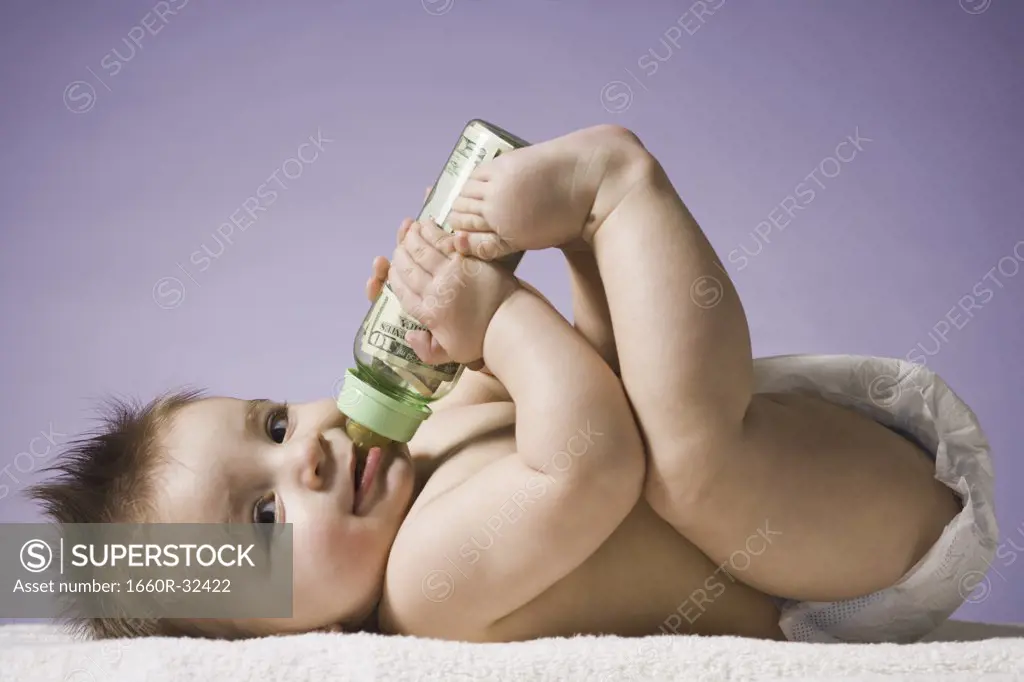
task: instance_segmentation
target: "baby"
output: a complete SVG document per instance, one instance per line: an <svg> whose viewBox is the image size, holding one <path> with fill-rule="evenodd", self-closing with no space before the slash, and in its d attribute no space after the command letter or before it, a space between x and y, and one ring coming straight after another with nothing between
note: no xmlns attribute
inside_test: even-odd
<svg viewBox="0 0 1024 682"><path fill-rule="evenodd" d="M321 630L361 630L476 642L511 641L582 633L639 636L667 632L824 641L910 641L928 633L963 602L958 575L984 560L991 538L980 538L935 571L923 561L970 508L968 492L956 493L936 476L936 452L859 411L807 391L759 392L745 312L719 260L658 162L629 130L603 124L502 155L473 171L447 219L454 236L431 222L403 221L391 262L378 257L366 289L372 301L387 280L406 309L431 331L408 334L408 343L429 363L456 361L471 366L407 445L385 447L381 465L371 468L345 433L346 418L331 399L298 405L170 393L141 408L118 403L103 432L78 442L57 466L62 475L29 490L57 522L240 522L293 524L294 615L286 620L93 620L78 625L98 636L191 635L230 638ZM572 278L574 323L569 323L535 290L492 261L512 251L552 248L564 251Z"/></svg>

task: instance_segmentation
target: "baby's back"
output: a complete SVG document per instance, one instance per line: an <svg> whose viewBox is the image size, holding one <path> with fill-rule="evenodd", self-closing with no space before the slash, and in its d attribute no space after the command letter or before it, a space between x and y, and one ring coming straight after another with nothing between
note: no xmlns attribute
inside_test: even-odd
<svg viewBox="0 0 1024 682"><path fill-rule="evenodd" d="M778 638L778 613L770 598L741 583L711 561L653 511L642 497L614 533L585 561L537 597L519 607L486 632L470 639L509 641L578 634L608 634L632 636L666 633L734 634ZM409 445L419 474L427 479L401 530L388 569L388 583L394 580L415 580L420 584L424 598L441 605L466 579L461 571L501 544L504 534L514 527L549 490L541 481L506 500L487 501L493 509L464 511L481 519L479 526L460 546L456 556L446 556L449 567L427 571L421 566L402 565L402 543L430 542L431 530L418 523L421 510L471 478L494 461L515 454L515 406L509 401L444 408L426 422ZM385 631L409 634L392 611L385 594L381 609L381 624ZM560 552L557 545L546 549L553 556Z"/></svg>

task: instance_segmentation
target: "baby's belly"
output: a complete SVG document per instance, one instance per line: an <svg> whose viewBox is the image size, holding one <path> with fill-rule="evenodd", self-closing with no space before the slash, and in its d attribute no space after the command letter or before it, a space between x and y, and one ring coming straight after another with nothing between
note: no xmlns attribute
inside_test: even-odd
<svg viewBox="0 0 1024 682"><path fill-rule="evenodd" d="M718 568L699 550L662 519L642 500L602 546L571 574L501 621L493 636L506 641L578 634L613 634L623 636L644 636L652 634L724 634L781 639L777 609L769 597L738 581L725 570ZM495 403L450 409L432 419L410 447L430 468L430 478L410 512L411 517L425 503L467 479L495 460L515 452L514 405Z"/></svg>
<svg viewBox="0 0 1024 682"><path fill-rule="evenodd" d="M725 570L718 568L701 552L652 511L642 499L635 509L598 551L572 573L533 601L502 621L497 634L502 639L510 641L539 637L568 636L575 634L609 634L623 636L644 636L654 634L734 635L775 639L784 638L778 628L778 611L770 598L736 580Z"/></svg>

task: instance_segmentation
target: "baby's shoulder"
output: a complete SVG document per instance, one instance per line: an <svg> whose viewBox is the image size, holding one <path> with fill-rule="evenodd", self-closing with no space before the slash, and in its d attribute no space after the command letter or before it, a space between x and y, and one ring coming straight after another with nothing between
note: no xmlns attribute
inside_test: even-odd
<svg viewBox="0 0 1024 682"><path fill-rule="evenodd" d="M448 607L448 599L455 588L454 570L438 548L450 544L445 539L448 531L466 523L468 519L477 518L482 525L493 511L478 504L478 496L466 494L465 486L472 486L475 476L492 464L515 453L515 408L511 402L497 402L450 408L431 417L409 445L422 487L401 526L392 546L388 561L379 613L382 631L396 634L421 635L419 624L426 599L432 616L431 632L453 632L452 628L460 630L460 638L473 638L473 633L461 632L461 622L468 614L457 612L459 606ZM435 618L445 618L450 611L453 622L448 624L436 622ZM460 545L452 548L457 553L463 549ZM462 541L469 542L468 532Z"/></svg>
<svg viewBox="0 0 1024 682"><path fill-rule="evenodd" d="M440 497L461 485L490 464L516 451L515 430L515 406L510 402L453 407L428 419L409 445L409 449L415 467L419 490L402 527L416 522L422 510Z"/></svg>

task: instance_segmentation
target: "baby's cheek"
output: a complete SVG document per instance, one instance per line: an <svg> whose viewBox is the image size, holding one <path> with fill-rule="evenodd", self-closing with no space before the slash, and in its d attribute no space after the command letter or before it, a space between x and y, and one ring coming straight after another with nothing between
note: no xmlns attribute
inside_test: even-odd
<svg viewBox="0 0 1024 682"><path fill-rule="evenodd" d="M294 525L294 546L297 560L300 557L308 557L323 565L331 555L338 552L331 551L344 541L344 535L341 529L334 524L313 522Z"/></svg>
<svg viewBox="0 0 1024 682"><path fill-rule="evenodd" d="M350 596L344 586L350 582L350 575L344 563L341 541L337 530L321 526L296 523L293 527L293 594L294 616L302 622L320 625L339 618L350 609Z"/></svg>
<svg viewBox="0 0 1024 682"><path fill-rule="evenodd" d="M315 576L332 576L341 579L350 579L367 553L370 539L351 525L331 520L293 525L294 566L297 574L301 569Z"/></svg>

